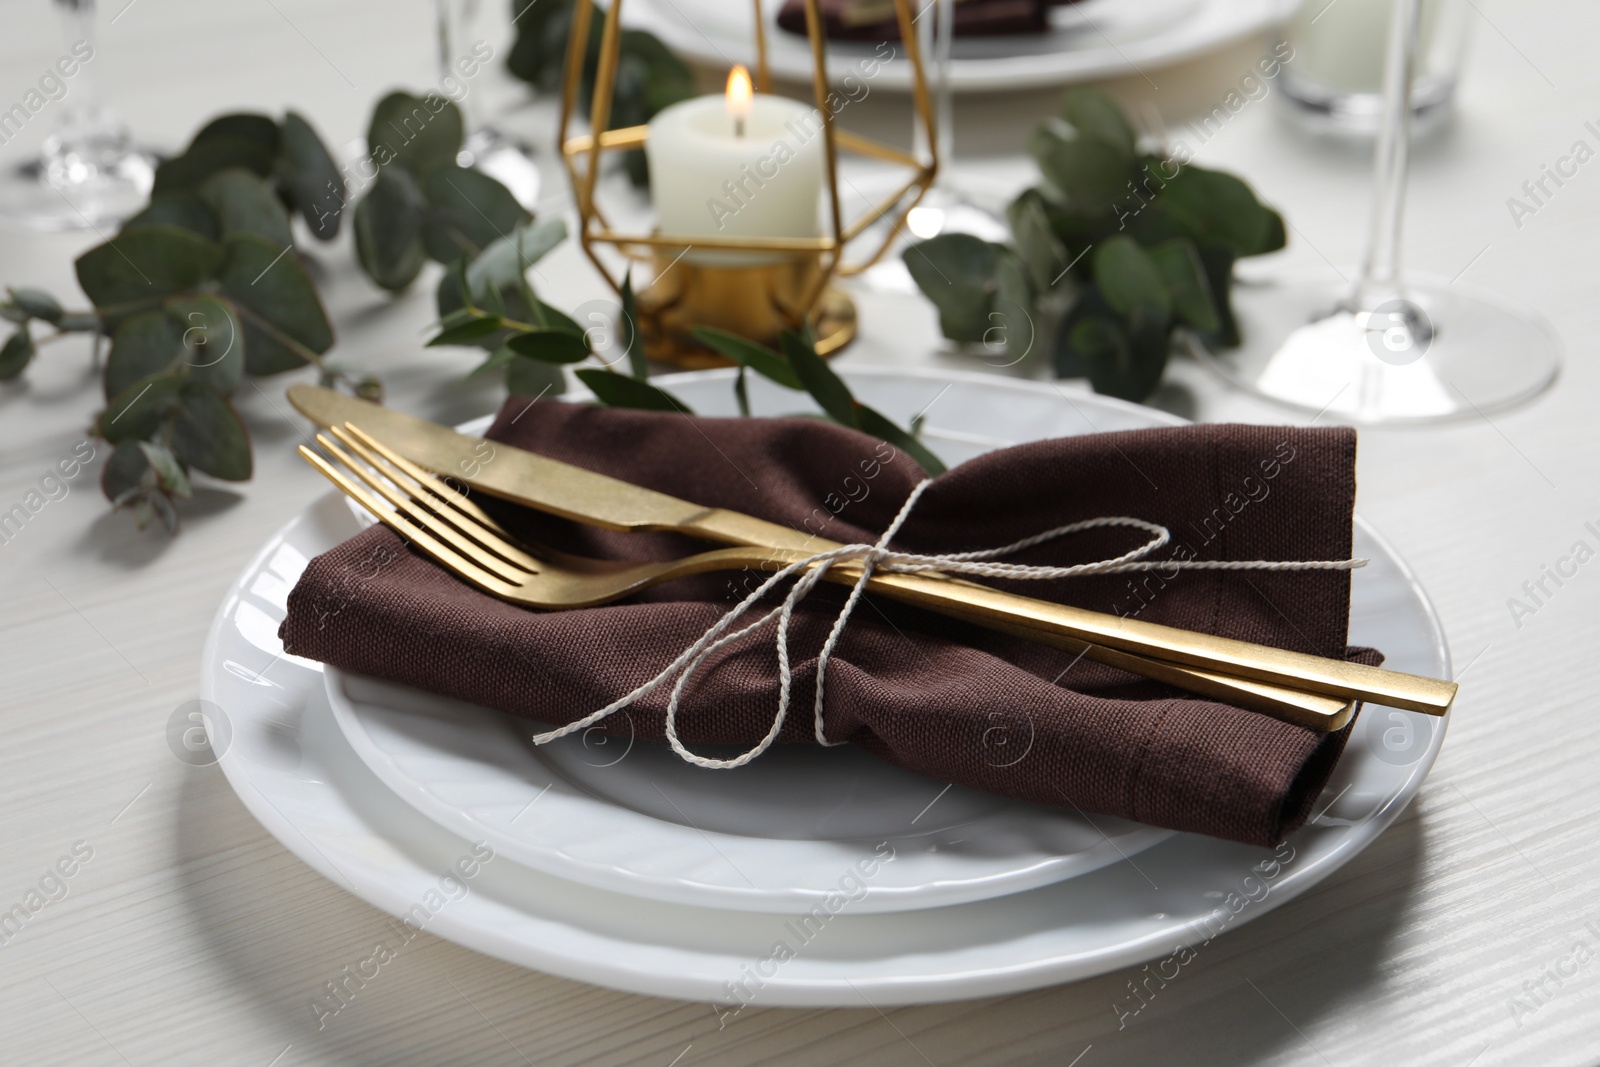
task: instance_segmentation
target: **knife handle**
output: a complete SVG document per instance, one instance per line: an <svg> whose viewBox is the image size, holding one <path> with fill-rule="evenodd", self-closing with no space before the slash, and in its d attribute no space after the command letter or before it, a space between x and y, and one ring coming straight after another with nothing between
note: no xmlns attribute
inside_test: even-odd
<svg viewBox="0 0 1600 1067"><path fill-rule="evenodd" d="M1443 715L1453 703L1458 687L1452 682L1217 636L1027 597L968 582L917 574L879 573L869 583L870 590L915 605L1015 633L1025 631L1053 634L1084 644L1242 680L1303 691L1347 702L1365 701L1432 715ZM673 527L679 532L727 543L815 553L840 545L780 525L722 509L709 509Z"/></svg>

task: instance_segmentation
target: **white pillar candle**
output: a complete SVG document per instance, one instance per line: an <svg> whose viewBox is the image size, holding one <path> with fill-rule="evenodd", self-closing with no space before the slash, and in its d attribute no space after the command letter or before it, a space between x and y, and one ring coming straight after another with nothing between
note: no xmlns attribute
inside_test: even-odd
<svg viewBox="0 0 1600 1067"><path fill-rule="evenodd" d="M761 94L739 94L736 70L728 96L704 96L666 108L651 120L646 150L659 232L687 237L810 238L820 235L820 202L825 169L822 117L816 108L789 99ZM776 259L773 255L691 250L684 258L711 263L746 263Z"/></svg>

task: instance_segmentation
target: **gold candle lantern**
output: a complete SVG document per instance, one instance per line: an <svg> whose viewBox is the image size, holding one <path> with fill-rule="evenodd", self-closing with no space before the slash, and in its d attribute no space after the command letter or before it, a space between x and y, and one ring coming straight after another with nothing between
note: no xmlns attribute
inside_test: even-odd
<svg viewBox="0 0 1600 1067"><path fill-rule="evenodd" d="M810 205L772 193L741 198L733 181L724 182L734 213L754 205L739 233L727 234L718 208L707 202L719 232L695 233L660 202L663 226L647 234L615 230L595 195L606 152L644 148L654 156L666 145L650 146L651 124L608 130L620 48L623 0L612 0L605 16L589 114L594 135L569 135L578 102L593 8L588 0L576 0L566 61L559 138L577 206L581 247L613 288L620 291L622 279L598 255L598 245L612 246L628 261L652 263L654 279L638 295L638 332L651 359L690 368L728 365L725 359L696 342L689 331L698 326L715 327L772 345L781 330L810 327L824 356L840 350L856 335L854 303L832 282L870 267L884 255L912 209L931 185L937 168L932 111L909 0L893 0L906 61L912 66L911 104L929 150L927 159L839 128L834 119L840 97L829 89L823 21L818 0L806 0L806 22L812 60L812 108L803 108L821 137L820 163L820 193ZM733 137L745 138L748 116L752 148L762 139L760 119L782 118L795 103L770 94L771 78L761 0L754 0L755 97L740 67L730 77L726 106ZM904 167L908 176L887 196L850 221L841 212L839 164L841 153L851 153ZM651 125L671 120L676 132L693 133L710 119L711 98L698 98L662 112ZM845 247L880 220L894 223L863 259L844 262ZM767 184L746 165L727 177L741 182L746 194ZM688 170L717 166L716 160L676 147ZM821 200L827 217L811 226L805 218ZM805 175L797 174L787 191L805 197ZM677 220L676 230L665 229L669 214ZM663 183L655 176L655 197ZM693 113L668 116L680 108Z"/></svg>

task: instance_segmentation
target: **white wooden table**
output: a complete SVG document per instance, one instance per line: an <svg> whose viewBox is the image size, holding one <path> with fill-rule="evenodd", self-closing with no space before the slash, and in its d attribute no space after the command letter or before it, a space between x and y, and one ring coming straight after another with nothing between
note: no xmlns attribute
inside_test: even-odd
<svg viewBox="0 0 1600 1067"><path fill-rule="evenodd" d="M422 934L383 982L320 1032L308 1003L315 989L381 935L386 917L303 866L248 815L215 767L187 767L167 747L168 717L194 695L202 637L228 581L274 528L325 487L292 453L301 428L282 415L281 378L240 396L257 448L254 481L197 493L176 540L109 511L97 488L98 461L0 550L0 909L20 901L61 858L93 851L54 900L0 950L0 1064L36 1064L798 1064L1592 1064L1600 1060L1600 843L1595 832L1600 721L1593 710L1600 564L1589 564L1519 626L1506 603L1600 519L1596 298L1600 163L1585 168L1518 228L1504 202L1600 119L1593 53L1600 12L1580 0L1473 0L1481 12L1456 127L1417 152L1408 261L1439 275L1466 277L1542 309L1565 340L1569 358L1556 390L1525 410L1442 429L1363 433L1360 507L1414 566L1440 609L1464 684L1442 757L1412 808L1376 845L1317 889L1229 934L1119 1032L1114 1013L1130 972L1000 999L886 1011L751 1009L722 1031L709 1006L627 995L522 970ZM428 3L136 0L108 27L94 66L143 135L172 147L217 109L299 107L336 143L360 134L370 102L392 85L426 85L431 77ZM1198 157L1242 171L1295 225L1288 260L1353 262L1364 230L1367 156L1295 134L1265 101L1248 106ZM347 242L324 254L341 364L380 372L395 404L448 421L487 411L494 392L454 384L473 361L464 352L420 350L431 285L393 303L356 276ZM0 509L10 507L77 446L100 399L83 347L50 347L21 387L0 388ZM931 311L915 299L863 298L864 333L849 362L970 365L938 350ZM1119 83L1119 90L1156 101L1173 126L1220 98L1250 62L1249 49ZM44 0L7 0L0 52L0 107L17 99L58 51ZM0 280L76 295L69 260L96 237L0 237ZM965 103L963 149L1012 153L1054 93ZM1226 390L1195 365L1172 373L1202 419L1297 420ZM569 247L542 269L544 298L565 307L601 293ZM1014 182L1026 178L1015 156L975 167ZM549 115L514 111L507 122L543 137ZM21 160L33 131L0 151L4 163Z"/></svg>

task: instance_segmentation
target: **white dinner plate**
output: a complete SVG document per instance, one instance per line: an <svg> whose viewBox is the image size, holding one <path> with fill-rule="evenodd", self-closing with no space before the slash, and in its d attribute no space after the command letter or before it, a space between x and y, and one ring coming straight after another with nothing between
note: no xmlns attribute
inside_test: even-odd
<svg viewBox="0 0 1600 1067"><path fill-rule="evenodd" d="M1443 741L1443 721L1379 707L1366 709L1313 819L1278 852L1178 833L1131 858L1064 881L1001 897L938 908L875 914L857 908L867 887L899 862L876 844L840 855L839 895L801 915L764 914L648 900L552 876L497 855L486 864L474 859L474 844L401 803L346 742L327 702L320 664L285 654L276 636L287 594L310 559L350 534L352 513L331 493L291 520L248 564L225 598L208 637L200 682L221 767L246 806L284 845L326 876L377 906L453 941L522 965L630 991L712 1002L807 1006L925 1002L998 994L1080 978L1185 950L1292 899L1347 862L1394 821L1421 784ZM902 422L928 406L928 443L951 462L990 448L1046 436L1171 424L1169 415L1061 388L985 375L840 368L860 398ZM1354 574L1350 640L1382 648L1394 668L1448 678L1451 671L1442 633L1424 593L1393 551L1358 519L1355 551L1373 562ZM660 380L700 410L717 410L716 396L729 388L727 372L706 372Z"/></svg>
<svg viewBox="0 0 1600 1067"><path fill-rule="evenodd" d="M959 37L953 44L951 82L959 91L992 91L1064 84L1138 73L1214 50L1262 30L1284 16L1284 0L1086 0L1052 9L1050 30L1042 34ZM626 24L652 32L683 57L721 69L737 63L754 64L754 6L746 0L629 0L623 10ZM763 3L771 68L776 79L804 83L812 79L812 59L806 38L777 28L776 19L781 0ZM828 41L828 70L835 84L852 74L861 77L861 63L875 55L875 45L846 41ZM905 63L889 62L879 67L869 84L900 90L910 89L910 73Z"/></svg>
<svg viewBox="0 0 1600 1067"><path fill-rule="evenodd" d="M884 842L899 858L867 883L854 907L861 913L933 907L1003 895L1081 874L1152 847L1172 832L1123 820L1004 799L904 771L852 746L779 745L745 767L724 771L693 767L663 745L607 736L596 729L536 748L530 741L533 723L407 687L327 668L327 692L337 723L360 758L395 793L441 825L467 838L487 840L505 858L578 882L663 901L788 914L805 911L838 890L841 869ZM1026 757L1023 721L997 723L992 754L997 763Z"/></svg>

